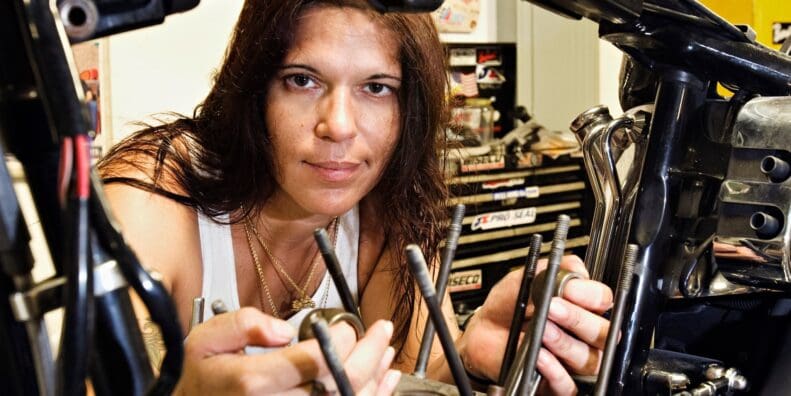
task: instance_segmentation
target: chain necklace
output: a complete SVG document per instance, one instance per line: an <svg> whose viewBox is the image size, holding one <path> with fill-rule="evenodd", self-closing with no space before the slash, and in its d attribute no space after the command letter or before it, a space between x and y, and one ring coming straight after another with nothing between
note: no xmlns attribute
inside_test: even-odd
<svg viewBox="0 0 791 396"><path fill-rule="evenodd" d="M274 317L279 318L281 317L278 309L273 299L264 275L262 266L261 265L257 253L256 253L252 243L252 239L250 232L251 225L248 219L245 223L245 234L248 245L259 280L257 284L259 289L259 300L262 310L265 304L261 292L261 287L265 293Z"/></svg>
<svg viewBox="0 0 791 396"><path fill-rule="evenodd" d="M263 269L252 245L250 234L251 231L265 252L275 268L298 293L299 297L291 302L291 307L292 312L297 312L303 309L314 308L316 304L310 296L308 296L307 291L318 263L318 250L314 256L304 286L300 287L291 277L285 269L280 261L273 255L256 228L255 228L247 218L245 230L248 239L248 243L259 278L261 284L276 318L280 316L275 304L263 273ZM336 216L330 225L333 229L332 234L332 242L334 246L337 239L339 221ZM323 297L326 302L328 288ZM258 298L262 298L260 294ZM263 307L263 301L261 303Z"/></svg>

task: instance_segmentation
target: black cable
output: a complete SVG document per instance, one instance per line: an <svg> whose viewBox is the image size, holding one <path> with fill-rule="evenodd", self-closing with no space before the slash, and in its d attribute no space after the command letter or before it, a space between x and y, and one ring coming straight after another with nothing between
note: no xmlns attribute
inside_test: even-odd
<svg viewBox="0 0 791 396"><path fill-rule="evenodd" d="M167 352L161 365L159 377L149 392L152 395L166 395L172 392L181 374L184 355L183 342L183 332L177 319L178 315L173 301L164 286L143 269L136 256L127 245L108 213L100 183L96 175L91 174L91 216L100 242L116 259L123 275L127 281L139 296L148 310L153 321L159 326Z"/></svg>
<svg viewBox="0 0 791 396"><path fill-rule="evenodd" d="M721 26L709 19L708 19L693 15L688 14L675 10L648 3L644 3L643 8L647 13L683 22L689 23L709 29L715 29Z"/></svg>
<svg viewBox="0 0 791 396"><path fill-rule="evenodd" d="M740 30L732 24L724 19L696 0L686 0L684 1L695 10L699 12L705 16L720 27L734 39L740 42L752 43L752 41Z"/></svg>
<svg viewBox="0 0 791 396"><path fill-rule="evenodd" d="M93 269L91 265L89 223L88 165L89 151L85 135L79 135L65 140L63 144L72 145L75 156L75 181L72 186L72 196L68 201L66 210L68 233L64 256L64 271L67 281L64 287L64 314L58 375L56 389L57 395L85 395L85 380L88 376L89 359L91 355L95 315L93 284Z"/></svg>

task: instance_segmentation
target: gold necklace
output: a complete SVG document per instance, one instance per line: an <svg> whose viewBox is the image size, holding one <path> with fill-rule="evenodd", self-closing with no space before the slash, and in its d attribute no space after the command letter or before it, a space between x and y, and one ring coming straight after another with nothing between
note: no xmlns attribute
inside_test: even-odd
<svg viewBox="0 0 791 396"><path fill-rule="evenodd" d="M263 297L260 292L262 287L265 293L271 308L273 316L276 318L280 318L279 310L274 302L263 272L263 269L260 263L258 256L253 247L252 240L250 233L252 226L248 219L245 223L245 234L248 245L259 280L258 287L259 285L259 291L258 295L262 311L265 304L264 305Z"/></svg>
<svg viewBox="0 0 791 396"><path fill-rule="evenodd" d="M275 268L298 293L299 297L291 302L291 306L292 312L297 312L303 309L315 308L315 303L311 297L306 293L318 263L318 249L312 260L307 278L303 287L301 287L292 279L279 260L273 255L256 228L252 226L248 218L247 224L253 233ZM333 219L330 225L333 229L332 234L332 243L335 244L337 236L339 222L337 217ZM264 290L268 292L268 288L265 282L262 282Z"/></svg>

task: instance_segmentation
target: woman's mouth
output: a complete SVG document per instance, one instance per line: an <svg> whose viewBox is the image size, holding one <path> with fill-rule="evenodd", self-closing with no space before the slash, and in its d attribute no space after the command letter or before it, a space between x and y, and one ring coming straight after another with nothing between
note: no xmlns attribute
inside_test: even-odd
<svg viewBox="0 0 791 396"><path fill-rule="evenodd" d="M330 182L341 182L350 180L360 168L360 162L331 161L311 162L306 161L306 163L312 171L316 173L321 179Z"/></svg>

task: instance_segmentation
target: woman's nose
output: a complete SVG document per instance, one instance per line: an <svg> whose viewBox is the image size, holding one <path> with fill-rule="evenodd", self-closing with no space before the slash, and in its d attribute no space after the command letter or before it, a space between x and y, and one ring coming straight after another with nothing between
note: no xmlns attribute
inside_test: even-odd
<svg viewBox="0 0 791 396"><path fill-rule="evenodd" d="M320 113L319 121L316 127L316 133L319 138L335 141L342 141L354 137L356 133L354 106L351 93L349 90L341 88L335 88L325 97L320 107Z"/></svg>

